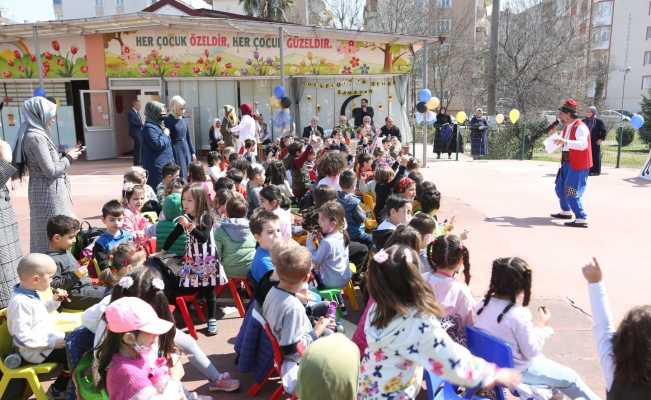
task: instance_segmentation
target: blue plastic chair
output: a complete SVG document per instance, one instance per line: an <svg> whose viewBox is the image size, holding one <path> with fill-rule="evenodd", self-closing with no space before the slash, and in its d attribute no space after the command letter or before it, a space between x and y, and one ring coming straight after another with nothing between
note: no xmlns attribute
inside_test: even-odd
<svg viewBox="0 0 651 400"><path fill-rule="evenodd" d="M513 368L514 366L512 349L509 344L495 337L476 327L466 326L467 342L467 347L472 354L485 360L495 364L501 368ZM497 400L505 400L504 389L501 385L494 388Z"/></svg>
<svg viewBox="0 0 651 400"><path fill-rule="evenodd" d="M479 400L484 398L475 396L476 388L468 389L465 392L463 397L459 396L456 391L456 387L443 379L427 370L424 370L424 377L427 388L427 400L462 400L466 399Z"/></svg>

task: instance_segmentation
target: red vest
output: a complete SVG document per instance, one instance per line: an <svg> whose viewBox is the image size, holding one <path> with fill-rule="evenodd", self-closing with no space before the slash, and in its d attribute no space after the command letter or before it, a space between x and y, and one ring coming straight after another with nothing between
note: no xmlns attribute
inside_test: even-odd
<svg viewBox="0 0 651 400"><path fill-rule="evenodd" d="M587 137L587 145L586 149L582 150L577 150L569 149L569 161L571 166L573 170L581 170L590 169L593 165L592 153L591 148L591 139L589 134ZM576 140L576 132L579 126L585 124L580 120L576 120L572 125L569 136L568 140ZM565 137L565 131L567 128L566 126L563 130L562 136Z"/></svg>

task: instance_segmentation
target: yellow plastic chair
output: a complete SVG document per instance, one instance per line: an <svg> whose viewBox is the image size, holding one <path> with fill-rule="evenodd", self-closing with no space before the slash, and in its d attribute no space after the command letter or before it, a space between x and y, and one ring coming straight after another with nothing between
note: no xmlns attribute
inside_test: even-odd
<svg viewBox="0 0 651 400"><path fill-rule="evenodd" d="M52 362L37 364L29 364L21 366L15 369L8 368L4 363L5 356L12 351L12 339L9 333L5 308L0 311L0 371L2 374L2 378L0 381L0 397L4 394L11 379L25 379L35 396L37 400L47 400L48 398L38 378L39 374L49 374L57 368L57 364Z"/></svg>

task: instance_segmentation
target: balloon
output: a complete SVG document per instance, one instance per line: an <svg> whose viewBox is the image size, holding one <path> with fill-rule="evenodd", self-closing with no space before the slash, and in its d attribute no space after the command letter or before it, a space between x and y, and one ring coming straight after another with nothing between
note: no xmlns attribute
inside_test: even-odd
<svg viewBox="0 0 651 400"><path fill-rule="evenodd" d="M426 114L426 121L431 124L435 123L436 121L436 115L434 112L430 111L429 110Z"/></svg>
<svg viewBox="0 0 651 400"><path fill-rule="evenodd" d="M33 92L33 96L36 97L46 97L46 92L44 88L40 86L36 88L35 88Z"/></svg>
<svg viewBox="0 0 651 400"><path fill-rule="evenodd" d="M520 114L519 110L515 109L512 109L509 114L509 118L512 123L517 123L520 117Z"/></svg>
<svg viewBox="0 0 651 400"><path fill-rule="evenodd" d="M281 85L279 85L274 88L274 92L273 92L276 98L281 99L284 97L285 97L285 90L283 86Z"/></svg>
<svg viewBox="0 0 651 400"><path fill-rule="evenodd" d="M643 126L644 122L644 117L638 114L634 114L631 118L630 122L633 128L638 129L639 129Z"/></svg>
<svg viewBox="0 0 651 400"><path fill-rule="evenodd" d="M422 102L417 103L416 108L419 113L424 113L427 111L427 107L425 102L421 101Z"/></svg>
<svg viewBox="0 0 651 400"><path fill-rule="evenodd" d="M440 101L437 97L433 96L426 102L427 108L430 110L435 110L440 105Z"/></svg>
<svg viewBox="0 0 651 400"><path fill-rule="evenodd" d="M495 120L497 124L502 124L504 121L504 115L500 113L496 115Z"/></svg>
<svg viewBox="0 0 651 400"><path fill-rule="evenodd" d="M456 119L457 123L463 124L467 119L467 114L463 111L459 111L456 115Z"/></svg>
<svg viewBox="0 0 651 400"><path fill-rule="evenodd" d="M281 107L280 100L274 96L272 96L269 101L269 103L272 108L279 108Z"/></svg>
<svg viewBox="0 0 651 400"><path fill-rule="evenodd" d="M421 89L419 92L419 98L420 102L427 102L432 96L431 92L430 90L425 88L426 89Z"/></svg>
<svg viewBox="0 0 651 400"><path fill-rule="evenodd" d="M291 105L291 100L287 97L283 97L280 99L280 103L282 107L282 108L286 109L290 107Z"/></svg>

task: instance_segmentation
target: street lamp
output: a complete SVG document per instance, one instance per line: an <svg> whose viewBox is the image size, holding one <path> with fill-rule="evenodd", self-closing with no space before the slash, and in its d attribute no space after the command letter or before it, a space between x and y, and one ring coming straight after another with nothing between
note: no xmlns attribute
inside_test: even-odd
<svg viewBox="0 0 651 400"><path fill-rule="evenodd" d="M621 107L620 111L622 116L621 126L619 127L618 142L618 150L617 155L616 168L620 168L621 150L623 143L623 134L624 128L623 123L627 117L624 114L624 102L626 79L628 74L632 69L629 65L623 69L624 76L623 79L622 90L621 103Z"/></svg>

